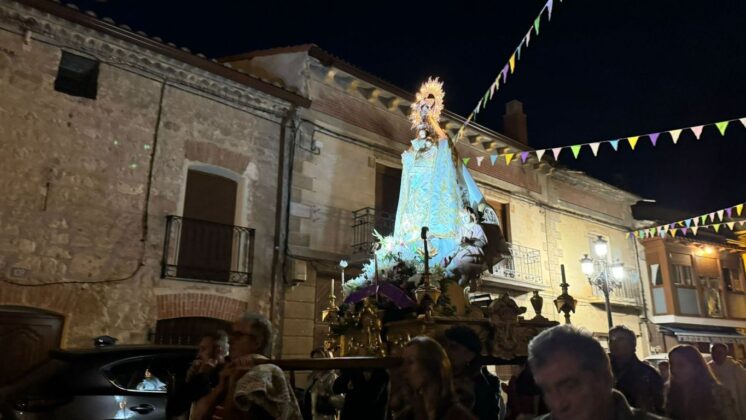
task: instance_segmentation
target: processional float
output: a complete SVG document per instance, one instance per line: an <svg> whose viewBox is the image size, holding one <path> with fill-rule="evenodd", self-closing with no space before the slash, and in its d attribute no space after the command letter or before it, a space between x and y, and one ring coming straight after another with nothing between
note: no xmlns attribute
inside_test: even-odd
<svg viewBox="0 0 746 420"><path fill-rule="evenodd" d="M527 356L528 341L543 330L558 324L541 315L543 299L536 292L530 300L535 313L530 319L525 316L526 307L519 307L506 292L483 307L469 301L469 293L477 288L481 275L503 259L511 257L494 210L488 205L466 167L458 156L455 146L438 124L443 106L444 91L438 79L429 79L420 89L411 107L410 120L417 134L409 149L402 154L402 177L394 233L385 237L374 231L375 241L371 252L373 257L363 266L361 275L346 281L344 277L347 262L340 263L344 301L337 306L333 283L328 305L322 314L323 321L330 327L324 346L340 357L370 357L385 358L394 354L415 336L424 335L436 338L453 325L464 325L474 329L482 340L484 363L495 364L513 363Z"/></svg>

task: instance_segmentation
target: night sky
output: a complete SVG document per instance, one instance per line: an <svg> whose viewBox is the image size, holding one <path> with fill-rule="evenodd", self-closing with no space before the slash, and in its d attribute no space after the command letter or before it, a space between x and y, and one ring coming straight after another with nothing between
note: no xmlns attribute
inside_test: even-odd
<svg viewBox="0 0 746 420"><path fill-rule="evenodd" d="M746 117L746 2L737 0L556 0L551 22L542 21L539 37L533 36L513 74L476 121L500 132L505 103L515 98L523 102L528 119L530 145L536 149L610 139ZM461 1L435 7L430 2L336 1L230 1L74 0L81 10L91 10L154 36L215 58L255 50L312 42L346 61L409 91L415 91L422 80L433 74L445 81L447 108L465 116L472 110L530 26L546 0ZM576 161L568 149L562 153L561 163L693 216L746 201L746 128L733 123L722 138L715 128L706 128L698 142L691 133L683 133L677 146L664 134L654 149L647 139L641 139L634 152L624 143L616 153L606 144L595 159L586 147Z"/></svg>

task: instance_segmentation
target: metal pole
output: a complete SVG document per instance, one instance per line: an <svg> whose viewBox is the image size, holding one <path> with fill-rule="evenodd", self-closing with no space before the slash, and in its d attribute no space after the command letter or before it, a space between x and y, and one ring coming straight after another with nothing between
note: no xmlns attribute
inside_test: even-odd
<svg viewBox="0 0 746 420"><path fill-rule="evenodd" d="M608 266L604 261L604 280L603 291L605 299L608 327L610 330L613 326L611 308L609 294L609 287Z"/></svg>

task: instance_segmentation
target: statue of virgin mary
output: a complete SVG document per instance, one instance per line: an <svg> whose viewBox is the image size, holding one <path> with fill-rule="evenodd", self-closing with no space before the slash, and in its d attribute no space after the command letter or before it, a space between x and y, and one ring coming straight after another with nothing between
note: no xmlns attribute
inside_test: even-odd
<svg viewBox="0 0 746 420"><path fill-rule="evenodd" d="M402 176L394 232L391 237L379 237L382 247L375 252L375 264L368 265L361 276L348 282L346 290L352 290L377 277L375 266L382 272L401 262L424 261L424 246L421 236L422 228L427 227L428 254L430 267L441 267L446 276L458 277L461 284L467 279L476 277L499 260L501 254L508 253L495 212L486 202L468 170L459 157L453 143L439 125L444 95L442 84L437 78L430 78L420 89L411 107L410 120L418 136L411 141L411 145L402 155ZM421 263L416 263L419 271Z"/></svg>

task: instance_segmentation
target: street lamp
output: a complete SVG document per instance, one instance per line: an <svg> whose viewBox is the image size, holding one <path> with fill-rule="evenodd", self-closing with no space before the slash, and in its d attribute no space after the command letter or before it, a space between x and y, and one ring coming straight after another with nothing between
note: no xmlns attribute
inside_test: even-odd
<svg viewBox="0 0 746 420"><path fill-rule="evenodd" d="M625 274L623 263L617 262L610 264L606 258L609 251L608 242L599 235L593 243L593 256L589 257L587 253L580 259L581 269L584 275L586 275L591 286L598 287L604 294L608 326L610 329L613 325L609 295L611 291L620 287Z"/></svg>

